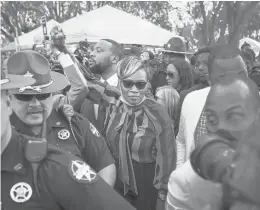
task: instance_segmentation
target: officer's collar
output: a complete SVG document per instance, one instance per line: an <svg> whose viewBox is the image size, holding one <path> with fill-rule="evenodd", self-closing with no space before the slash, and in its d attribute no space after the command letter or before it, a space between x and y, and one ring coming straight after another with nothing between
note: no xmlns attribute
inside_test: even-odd
<svg viewBox="0 0 260 210"><path fill-rule="evenodd" d="M19 132L23 134L25 134L29 136L36 136L31 132L30 127L30 126L25 123L21 120L20 119L15 113L13 113L10 118L11 123L14 128ZM47 132L51 130L53 126L54 127L65 127L65 121L66 121L65 117L60 114L55 110L53 108L53 110L50 116L48 117L47 122Z"/></svg>
<svg viewBox="0 0 260 210"><path fill-rule="evenodd" d="M15 172L16 173L26 174L26 168L25 164L26 164L24 153L24 147L23 138L16 130L12 128L12 136L7 146L3 152L1 156L2 162L1 171Z"/></svg>
<svg viewBox="0 0 260 210"><path fill-rule="evenodd" d="M62 114L54 109L53 110L47 121L47 124L51 127L56 127L60 128L59 127L63 128L66 127L67 122L66 118L64 114Z"/></svg>

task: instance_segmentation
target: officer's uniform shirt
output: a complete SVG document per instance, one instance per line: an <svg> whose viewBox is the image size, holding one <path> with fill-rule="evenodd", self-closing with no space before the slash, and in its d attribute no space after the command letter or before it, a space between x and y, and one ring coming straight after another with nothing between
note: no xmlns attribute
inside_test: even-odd
<svg viewBox="0 0 260 210"><path fill-rule="evenodd" d="M98 172L104 168L110 165L115 163L113 158L110 152L104 139L97 130L87 119L76 113L72 118L71 123L72 123L73 131L71 130L69 122L65 116L61 113L53 110L51 114L47 120L47 134L46 138L48 142L58 146L73 154L83 158L94 170ZM19 132L25 134L29 136L35 136L30 130L28 125L23 122L14 114L10 117L12 126Z"/></svg>
<svg viewBox="0 0 260 210"><path fill-rule="evenodd" d="M25 158L24 149L24 138L13 129L12 137L8 145L2 154L1 180L2 188L1 200L2 202L2 210L105 210L113 210L117 209L132 210L134 209L108 185L86 164L79 158L56 146L51 146L55 152L49 152L45 159L41 163L38 172L38 182L39 196L37 193L33 181L33 175L31 165Z"/></svg>

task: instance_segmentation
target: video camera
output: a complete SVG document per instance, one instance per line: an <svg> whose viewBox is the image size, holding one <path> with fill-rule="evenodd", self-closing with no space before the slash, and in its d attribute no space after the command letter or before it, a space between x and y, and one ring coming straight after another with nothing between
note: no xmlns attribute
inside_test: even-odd
<svg viewBox="0 0 260 210"><path fill-rule="evenodd" d="M230 198L232 202L237 201L259 206L260 208L260 148L259 152L253 144L239 144L234 150L230 143L224 140L215 139L205 143L199 147L194 150L190 158L191 164L195 172L204 179L223 184L226 187L230 190Z"/></svg>

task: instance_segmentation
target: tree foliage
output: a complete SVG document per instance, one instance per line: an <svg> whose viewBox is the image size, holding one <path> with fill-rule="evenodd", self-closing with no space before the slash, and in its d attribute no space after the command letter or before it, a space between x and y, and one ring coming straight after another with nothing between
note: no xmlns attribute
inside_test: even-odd
<svg viewBox="0 0 260 210"><path fill-rule="evenodd" d="M6 1L1 3L1 32L4 37L10 42L14 41L15 34L17 29L18 36L22 34L30 31L37 27L41 25L41 16L46 15L47 20L53 19L60 23L61 23L71 18L81 14L106 5L110 5L114 7L133 14L142 18L146 19L155 24L161 27L166 29L171 30L171 24L168 17L169 11L172 7L169 2L157 1L159 2L126 1L88 1L84 2L80 1L38 1L40 2L32 1Z"/></svg>
<svg viewBox="0 0 260 210"><path fill-rule="evenodd" d="M210 45L218 43L231 43L238 44L239 40L243 37L250 37L259 40L260 38L260 2L243 2L239 1L233 2L221 2L223 1L215 2L207 2L201 1L199 2L187 2L187 3L184 9L174 8L174 9L178 14L178 18L183 21L183 25L177 28L178 34L188 38L192 45L200 47L201 46ZM183 19L185 15L189 17L189 21Z"/></svg>

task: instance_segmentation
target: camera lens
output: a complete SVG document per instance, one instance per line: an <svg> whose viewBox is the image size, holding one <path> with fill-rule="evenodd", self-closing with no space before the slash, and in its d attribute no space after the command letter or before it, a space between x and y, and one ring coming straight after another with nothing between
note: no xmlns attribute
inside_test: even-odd
<svg viewBox="0 0 260 210"><path fill-rule="evenodd" d="M235 152L233 149L231 149L228 143L222 140L214 140L209 142L208 142L195 150L192 154L191 159L191 164L194 170L202 177L207 180L210 180L216 182L221 182L223 178L226 173L228 167L232 162Z"/></svg>

